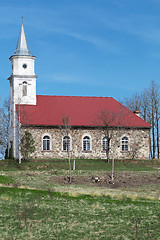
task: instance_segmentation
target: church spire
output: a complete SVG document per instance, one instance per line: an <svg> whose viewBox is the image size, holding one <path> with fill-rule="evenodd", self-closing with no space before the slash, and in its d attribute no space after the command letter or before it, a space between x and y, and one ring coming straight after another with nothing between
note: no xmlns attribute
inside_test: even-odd
<svg viewBox="0 0 160 240"><path fill-rule="evenodd" d="M23 16L22 18L22 23L20 32L18 40L16 49L14 53L15 56L32 56L31 52L28 45L26 37L24 30L23 23Z"/></svg>

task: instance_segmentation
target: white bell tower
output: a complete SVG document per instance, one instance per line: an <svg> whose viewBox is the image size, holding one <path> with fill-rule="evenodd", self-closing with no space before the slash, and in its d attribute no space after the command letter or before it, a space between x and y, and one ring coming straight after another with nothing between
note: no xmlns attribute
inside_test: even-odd
<svg viewBox="0 0 160 240"><path fill-rule="evenodd" d="M35 69L34 64L36 57L32 55L29 48L24 30L23 24L23 20L22 23L16 49L13 55L9 58L11 62L11 75L8 79L10 82L10 115L9 138L9 144L10 146L13 150L13 154L15 158L19 158L19 154L18 145L19 134L17 130L18 122L16 110L16 105L22 104L29 105L36 105L36 80L37 76L35 74Z"/></svg>
<svg viewBox="0 0 160 240"><path fill-rule="evenodd" d="M15 105L16 104L25 104L36 105L36 80L37 76L35 76L34 66L34 62L36 58L31 53L28 46L27 41L24 30L23 23L22 24L21 29L18 40L17 47L14 53L10 58L12 70L11 68L11 76L9 77L10 83L10 94L11 98Z"/></svg>

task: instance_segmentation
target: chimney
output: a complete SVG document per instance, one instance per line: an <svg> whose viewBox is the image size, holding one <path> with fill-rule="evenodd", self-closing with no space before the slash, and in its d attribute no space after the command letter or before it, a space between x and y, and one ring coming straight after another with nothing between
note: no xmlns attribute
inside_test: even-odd
<svg viewBox="0 0 160 240"><path fill-rule="evenodd" d="M140 111L139 110L136 110L132 113L136 114L139 118L140 116Z"/></svg>

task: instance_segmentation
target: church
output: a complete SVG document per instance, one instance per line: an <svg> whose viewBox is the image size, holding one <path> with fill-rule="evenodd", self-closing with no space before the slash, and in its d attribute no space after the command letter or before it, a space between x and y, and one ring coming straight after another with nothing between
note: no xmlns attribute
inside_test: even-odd
<svg viewBox="0 0 160 240"><path fill-rule="evenodd" d="M34 65L36 57L31 52L29 48L24 30L23 22L22 24L16 49L13 55L9 58L11 62L11 74L8 79L10 83L10 112L9 135L9 145L13 152L13 156L17 159L21 158L20 144L21 138L26 130L31 133L35 142L35 150L32 154L32 158L50 158L66 159L69 152L72 158L83 159L106 159L106 149L109 149L110 154L117 159L149 159L150 155L150 125L139 117L139 111L132 112L117 101L111 97L98 97L60 96L36 95L36 82L37 78Z"/></svg>

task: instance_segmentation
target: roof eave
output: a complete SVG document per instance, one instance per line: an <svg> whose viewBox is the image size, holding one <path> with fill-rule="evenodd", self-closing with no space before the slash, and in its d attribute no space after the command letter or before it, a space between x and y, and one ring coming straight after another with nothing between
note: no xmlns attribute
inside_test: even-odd
<svg viewBox="0 0 160 240"><path fill-rule="evenodd" d="M52 125L36 124L23 124L23 122L21 126L24 127L43 127L56 128L63 127L63 125ZM148 126L111 126L108 128L121 128L136 129L151 129L151 126L146 127ZM103 126L86 125L88 126L84 125L71 125L72 128L99 128Z"/></svg>

